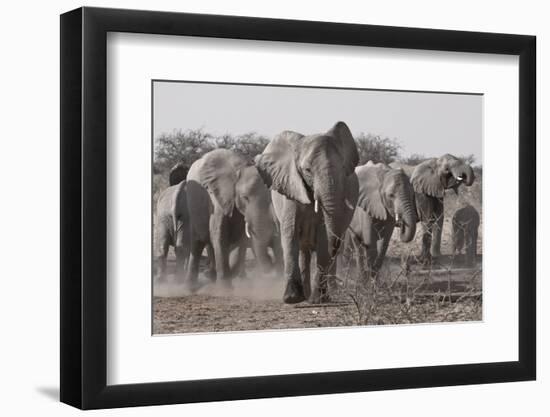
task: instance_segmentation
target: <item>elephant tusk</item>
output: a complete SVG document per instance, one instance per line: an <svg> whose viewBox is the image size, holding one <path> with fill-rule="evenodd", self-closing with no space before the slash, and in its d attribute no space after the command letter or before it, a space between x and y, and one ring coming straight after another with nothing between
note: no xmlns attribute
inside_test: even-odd
<svg viewBox="0 0 550 417"><path fill-rule="evenodd" d="M456 180L461 181L464 179L460 176L458 176L457 175Z"/></svg>
<svg viewBox="0 0 550 417"><path fill-rule="evenodd" d="M319 200L315 199L314 208L315 213L318 213L318 201Z"/></svg>
<svg viewBox="0 0 550 417"><path fill-rule="evenodd" d="M351 210L355 210L355 208L346 198L344 201L346 206Z"/></svg>
<svg viewBox="0 0 550 417"><path fill-rule="evenodd" d="M249 232L249 226L248 222L245 222L245 231L247 238L251 239L251 236Z"/></svg>
<svg viewBox="0 0 550 417"><path fill-rule="evenodd" d="M395 219L397 224L398 223L399 223L400 218L399 213L396 213Z"/></svg>

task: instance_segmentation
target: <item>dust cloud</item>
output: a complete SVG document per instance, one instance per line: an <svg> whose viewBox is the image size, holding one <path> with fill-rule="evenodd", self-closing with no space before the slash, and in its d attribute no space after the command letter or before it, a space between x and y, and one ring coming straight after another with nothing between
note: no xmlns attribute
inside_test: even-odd
<svg viewBox="0 0 550 417"><path fill-rule="evenodd" d="M166 298L175 297L183 297L193 295L208 295L218 297L239 297L254 300L281 300L284 290L285 282L283 276L274 272L266 274L255 269L247 272L247 276L243 278L239 277L235 278L228 283L213 282L200 273L198 279L198 287L193 290L185 283L177 282L172 274L167 275L166 280L162 282L155 281L153 287L153 296Z"/></svg>

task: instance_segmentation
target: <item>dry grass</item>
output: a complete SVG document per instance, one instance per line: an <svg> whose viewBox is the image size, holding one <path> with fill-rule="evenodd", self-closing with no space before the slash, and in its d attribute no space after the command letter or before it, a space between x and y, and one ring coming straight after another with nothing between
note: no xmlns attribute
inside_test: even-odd
<svg viewBox="0 0 550 417"><path fill-rule="evenodd" d="M366 278L366 271L358 271L355 260L356 254L352 254L348 265L339 264L338 273L331 280L330 294L332 302L324 305L312 305L305 303L294 305L286 305L281 301L285 283L282 277L266 277L254 271L254 261L250 252L247 262L248 278L236 279L232 290L222 289L214 285L206 285L198 294L189 294L181 291L155 285L155 294L160 296L153 297L153 330L155 334L330 327L366 325L394 325L416 323L432 323L482 320L482 256L478 255L475 268L464 268L461 257L450 256L451 246L451 219L455 211L467 202L471 204L481 213L481 184L478 178L472 187L461 187L459 198L452 192L447 193L445 203L445 219L443 229L441 252L446 255L427 268L419 264L414 255L420 252L421 230L420 226L413 242L406 244L400 242L397 234L392 238L384 266L376 281ZM482 252L483 226L479 229L478 254ZM174 268L173 255L169 255L168 273ZM203 261L201 270L206 269Z"/></svg>

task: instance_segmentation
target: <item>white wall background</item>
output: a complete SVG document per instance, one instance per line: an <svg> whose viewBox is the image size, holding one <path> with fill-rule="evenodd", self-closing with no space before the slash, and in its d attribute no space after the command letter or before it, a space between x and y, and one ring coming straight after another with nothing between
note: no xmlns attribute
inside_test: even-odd
<svg viewBox="0 0 550 417"><path fill-rule="evenodd" d="M9 2L3 5L0 42L2 54L0 99L2 124L0 176L4 199L0 205L0 236L2 268L0 312L2 339L0 346L0 409L3 415L22 415L38 412L44 415L74 415L77 411L58 402L59 272L59 14L82 5L77 1L61 0L55 3L39 2ZM539 224L538 229L539 284L538 289L538 381L534 382L277 399L101 411L98 415L219 415L292 415L303 413L319 416L341 414L459 416L488 414L503 416L523 414L533 416L548 415L550 408L547 397L550 386L550 363L548 359L550 332L546 319L550 314L549 304L544 304L542 296L550 291L550 283L546 278L550 269L543 259L550 247L550 222L539 214L550 210L549 191L542 186L543 179L550 179L550 167L542 165L543 157L550 152L549 145L541 140L548 132L548 123L542 118L550 92L550 84L543 74L549 74L550 32L544 1L462 1L452 4L428 0L359 2L344 0L334 2L283 0L264 2L245 0L131 1L88 1L89 6L116 7L318 20L434 28L533 34L538 37L538 195Z"/></svg>

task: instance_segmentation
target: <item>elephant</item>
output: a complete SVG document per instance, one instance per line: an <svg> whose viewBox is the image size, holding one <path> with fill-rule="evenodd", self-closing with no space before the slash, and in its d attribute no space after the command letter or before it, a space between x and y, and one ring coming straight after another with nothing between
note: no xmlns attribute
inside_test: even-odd
<svg viewBox="0 0 550 417"><path fill-rule="evenodd" d="M205 246L211 245L215 261L215 279L225 285L231 287L231 278L243 272L247 246L252 247L255 257L264 271L269 271L274 267L267 248L273 244L273 239L277 234L272 212L270 193L260 176L255 166L243 156L227 149L216 149L207 153L191 165L187 178L187 193L190 223L190 255L188 263L186 283L196 289L200 256ZM234 264L230 266L230 253L238 248L238 258Z"/></svg>
<svg viewBox="0 0 550 417"><path fill-rule="evenodd" d="M460 254L464 247L466 265L470 267L474 265L476 256L477 248L478 230L480 223L480 216L478 211L470 204L466 204L465 206L457 210L453 216L452 221L452 251L453 255L457 253Z"/></svg>
<svg viewBox="0 0 550 417"><path fill-rule="evenodd" d="M362 273L366 272L369 277L376 278L381 267L393 232L397 226L400 230L400 241L407 243L414 239L416 229L417 217L414 191L408 177L402 169L393 169L382 163L376 164L369 160L365 165L359 166L355 169L359 184L359 195L356 209L348 230L349 241L358 254L358 265Z"/></svg>
<svg viewBox="0 0 550 417"><path fill-rule="evenodd" d="M336 272L336 256L345 232L352 218L358 195L358 183L354 170L359 160L356 144L348 127L344 122L337 122L328 132L306 136L292 131L284 131L272 139L261 154L256 156L255 163L263 179L272 190L273 205L280 228L286 286L283 297L284 302L290 304L302 302L307 299L314 304L328 301L328 278ZM310 278L311 252L316 251L317 269L312 284Z"/></svg>
<svg viewBox="0 0 550 417"><path fill-rule="evenodd" d="M189 168L187 164L185 164L182 160L174 165L171 169L169 173L169 184L170 186L179 184L182 181L186 179Z"/></svg>
<svg viewBox="0 0 550 417"><path fill-rule="evenodd" d="M446 154L438 158L430 158L417 165L412 169L411 180L415 194L415 201L418 218L422 225L422 247L420 259L423 263L430 264L433 258L440 256L441 239L444 216L444 198L445 190L453 189L458 194L458 188L463 184L469 187L473 184L475 177L472 167L461 159L449 154ZM391 164L392 167L401 167L406 171L408 167L398 164Z"/></svg>
<svg viewBox="0 0 550 417"><path fill-rule="evenodd" d="M166 260L168 252L170 246L174 247L176 258L176 277L183 278L190 250L189 243L189 217L186 193L186 182L182 180L179 184L168 187L159 195L156 208L155 235L155 241L154 254L156 269L155 275L158 280L164 280L166 275Z"/></svg>

